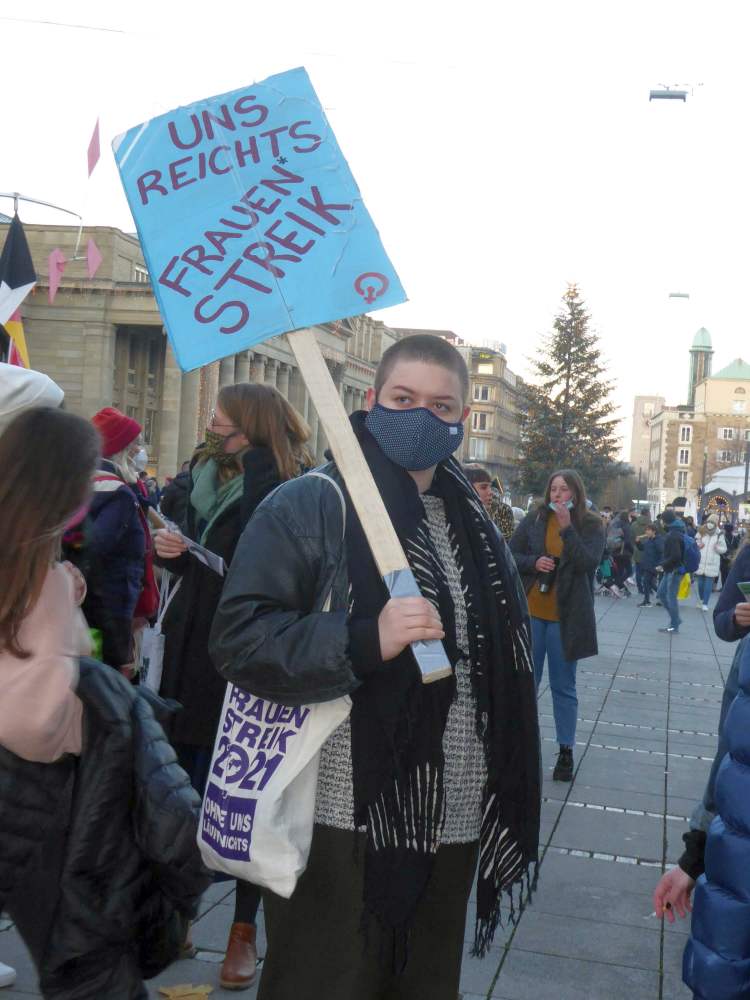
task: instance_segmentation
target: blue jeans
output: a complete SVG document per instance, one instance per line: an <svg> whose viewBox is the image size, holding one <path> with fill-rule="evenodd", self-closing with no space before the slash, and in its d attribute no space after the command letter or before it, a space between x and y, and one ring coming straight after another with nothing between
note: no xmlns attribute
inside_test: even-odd
<svg viewBox="0 0 750 1000"><path fill-rule="evenodd" d="M708 604L712 593L715 578L709 576L699 575L694 578L697 580L699 595L702 603L706 605Z"/></svg>
<svg viewBox="0 0 750 1000"><path fill-rule="evenodd" d="M545 657L548 663L549 680L553 703L553 710L558 744L563 746L574 747L578 705L576 687L576 675L577 661L567 661L564 657L559 622L547 621L531 616L534 671L537 690L542 680Z"/></svg>
<svg viewBox="0 0 750 1000"><path fill-rule="evenodd" d="M670 616L670 624L673 629L678 630L681 622L679 611L677 595L680 583L683 573L681 569L664 573L656 595Z"/></svg>

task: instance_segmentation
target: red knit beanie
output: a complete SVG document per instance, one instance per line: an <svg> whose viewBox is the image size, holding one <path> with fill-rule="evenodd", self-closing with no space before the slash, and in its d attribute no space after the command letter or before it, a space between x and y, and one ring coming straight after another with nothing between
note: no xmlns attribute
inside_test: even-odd
<svg viewBox="0 0 750 1000"><path fill-rule="evenodd" d="M105 407L92 417L92 422L98 431L102 439L102 454L104 458L108 458L121 452L137 438L143 429L138 422L112 407Z"/></svg>

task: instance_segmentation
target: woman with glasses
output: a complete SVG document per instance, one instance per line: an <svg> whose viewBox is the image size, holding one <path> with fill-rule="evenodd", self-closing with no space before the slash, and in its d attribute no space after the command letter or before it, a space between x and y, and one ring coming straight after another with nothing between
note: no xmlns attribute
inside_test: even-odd
<svg viewBox="0 0 750 1000"><path fill-rule="evenodd" d="M282 482L299 474L310 461L305 445L310 433L303 419L275 388L260 384L243 383L222 388L203 443L197 449L190 468L189 501L181 532L223 558L229 567L240 535L261 500ZM169 607L164 623L165 645L161 695L178 700L182 706L168 729L179 759L199 793L203 795L226 685L209 659L208 638L225 579L188 553L182 534L162 529L156 533L155 544L160 565L178 576L181 583ZM238 881L234 919L219 980L224 988L242 989L254 982L256 962L255 921L260 895L254 886ZM194 949L186 942L187 953Z"/></svg>

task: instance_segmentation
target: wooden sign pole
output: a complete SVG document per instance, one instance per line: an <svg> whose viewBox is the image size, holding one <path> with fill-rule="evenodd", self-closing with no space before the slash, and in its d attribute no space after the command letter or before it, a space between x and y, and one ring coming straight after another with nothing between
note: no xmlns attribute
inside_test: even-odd
<svg viewBox="0 0 750 1000"><path fill-rule="evenodd" d="M419 590L403 549L391 522L369 467L360 448L346 412L312 329L302 329L287 334L287 339L329 442L332 453L358 515L377 566L392 597L419 596ZM451 667L441 642L435 641L413 643L412 648L424 681L426 683L451 675Z"/></svg>

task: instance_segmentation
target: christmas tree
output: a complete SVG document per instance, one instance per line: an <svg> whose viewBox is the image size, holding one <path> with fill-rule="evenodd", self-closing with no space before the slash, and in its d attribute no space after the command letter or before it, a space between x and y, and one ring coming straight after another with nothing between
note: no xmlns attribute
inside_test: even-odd
<svg viewBox="0 0 750 1000"><path fill-rule="evenodd" d="M525 383L522 404L520 479L523 489L536 495L542 495L549 475L556 469L571 468L580 472L589 494L595 498L607 480L616 473L615 458L619 444L615 432L617 420L612 417L615 407L610 399L613 383L607 379L596 334L590 331L590 317L575 285L571 285L563 297L562 306L555 319L552 332L544 336L536 358L530 362L535 384Z"/></svg>

